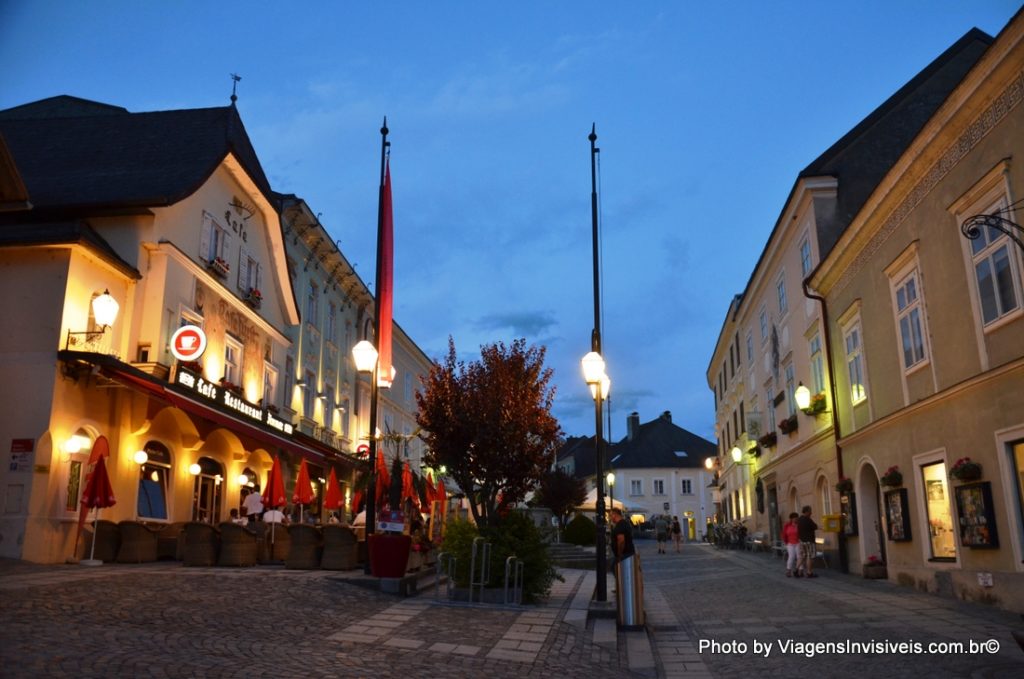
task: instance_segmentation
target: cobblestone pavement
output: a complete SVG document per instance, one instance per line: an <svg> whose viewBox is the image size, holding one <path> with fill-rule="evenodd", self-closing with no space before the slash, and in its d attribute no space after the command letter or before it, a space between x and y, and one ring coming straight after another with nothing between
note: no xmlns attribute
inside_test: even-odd
<svg viewBox="0 0 1024 679"><path fill-rule="evenodd" d="M623 645L596 645L590 627L564 623L564 614L585 576L583 571L566 571L545 606L504 609L493 607L456 607L434 601L432 590L404 600L343 581L346 575L323 571L287 571L282 568L186 568L174 563L88 567L73 565L37 566L0 560L0 677L417 677L618 677L630 675Z"/></svg>
<svg viewBox="0 0 1024 679"><path fill-rule="evenodd" d="M900 677L1024 677L1024 653L1009 634L1011 629L1024 630L1021 616L987 606L941 598L884 581L868 580L826 569L815 570L821 577L812 580L785 578L783 561L769 554L718 550L706 545L684 545L682 554L657 555L653 546L640 541L651 634L662 677L722 677L761 676L829 678ZM921 643L921 652L900 652L882 648L870 653L817 652L813 647L783 648L782 643L840 642ZM964 653L941 650L929 652L929 643L965 643ZM970 650L970 642L998 645L998 652ZM669 619L658 615L659 606L668 610Z"/></svg>

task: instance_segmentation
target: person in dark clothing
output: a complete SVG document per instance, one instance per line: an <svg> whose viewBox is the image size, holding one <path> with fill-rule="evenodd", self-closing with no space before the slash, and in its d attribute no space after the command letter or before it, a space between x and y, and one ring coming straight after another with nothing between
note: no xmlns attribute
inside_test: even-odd
<svg viewBox="0 0 1024 679"><path fill-rule="evenodd" d="M628 521L624 520L621 509L617 508L613 508L610 513L610 517L613 525L611 531L611 548L617 564L624 559L635 554L635 549L633 544L631 527Z"/></svg>
<svg viewBox="0 0 1024 679"><path fill-rule="evenodd" d="M797 535L800 543L799 552L798 568L802 568L805 577L810 578L819 577L812 572L813 561L816 551L815 532L818 528L817 524L811 519L812 510L810 506L804 506L801 515L797 520Z"/></svg>

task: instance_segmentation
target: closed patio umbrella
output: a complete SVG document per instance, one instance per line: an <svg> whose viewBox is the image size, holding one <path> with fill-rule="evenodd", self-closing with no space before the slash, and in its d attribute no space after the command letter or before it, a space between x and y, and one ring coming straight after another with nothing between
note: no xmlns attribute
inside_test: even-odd
<svg viewBox="0 0 1024 679"><path fill-rule="evenodd" d="M300 523L303 519L303 507L313 501L314 497L309 477L306 459L301 458L299 470L295 483L294 491L292 497L293 504L298 504L300 508Z"/></svg>
<svg viewBox="0 0 1024 679"><path fill-rule="evenodd" d="M262 502L265 508L276 509L285 505L287 501L285 493L282 473L278 456L274 456L273 463L262 496ZM274 544L276 521L271 524L271 545Z"/></svg>
<svg viewBox="0 0 1024 679"><path fill-rule="evenodd" d="M329 474L324 502L324 506L330 510L338 510L344 505L344 497L334 469L332 468Z"/></svg>
<svg viewBox="0 0 1024 679"><path fill-rule="evenodd" d="M116 501L106 468L104 456L98 458L94 471L88 480L81 499L82 507L96 509L93 524L93 540L89 559L81 561L81 565L101 565L102 561L94 559L97 530L96 523L100 509L115 505Z"/></svg>
<svg viewBox="0 0 1024 679"><path fill-rule="evenodd" d="M404 464L402 474L402 502L408 499L412 501L413 506L419 508L419 501L414 487L412 471L407 460Z"/></svg>

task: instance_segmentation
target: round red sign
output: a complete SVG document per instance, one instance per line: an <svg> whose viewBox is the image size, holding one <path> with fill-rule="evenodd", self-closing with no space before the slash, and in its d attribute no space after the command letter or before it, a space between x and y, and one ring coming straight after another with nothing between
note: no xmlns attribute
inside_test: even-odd
<svg viewBox="0 0 1024 679"><path fill-rule="evenodd" d="M357 447L357 453L361 456L368 456L370 448L368 444L362 444Z"/></svg>
<svg viewBox="0 0 1024 679"><path fill-rule="evenodd" d="M187 325L178 329L172 336L170 345L172 354L180 361L193 361L199 359L205 350L207 343L206 335L200 327L193 325Z"/></svg>

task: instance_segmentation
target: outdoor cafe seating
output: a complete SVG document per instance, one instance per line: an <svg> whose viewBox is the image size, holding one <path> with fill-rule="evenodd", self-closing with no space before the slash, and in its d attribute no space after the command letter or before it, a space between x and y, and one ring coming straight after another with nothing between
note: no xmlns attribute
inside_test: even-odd
<svg viewBox="0 0 1024 679"><path fill-rule="evenodd" d="M220 531L210 524L192 521L185 524L185 540L183 566L213 566L217 565L220 542Z"/></svg>
<svg viewBox="0 0 1024 679"><path fill-rule="evenodd" d="M237 567L257 565L259 542L257 532L245 526L228 521L219 524L221 542L218 560L218 566L230 566Z"/></svg>
<svg viewBox="0 0 1024 679"><path fill-rule="evenodd" d="M287 527L290 540L290 548L285 559L285 567L289 569L317 569L320 564L321 538L319 529L314 526L306 524L294 524Z"/></svg>
<svg viewBox="0 0 1024 679"><path fill-rule="evenodd" d="M118 550L116 560L121 563L139 563L156 561L158 557L158 530L138 521L123 521L118 524L120 536L120 546Z"/></svg>
<svg viewBox="0 0 1024 679"><path fill-rule="evenodd" d="M323 552L320 567L329 570L351 570L358 567L358 551L356 534L350 527L337 524L329 524L322 527L323 545Z"/></svg>

